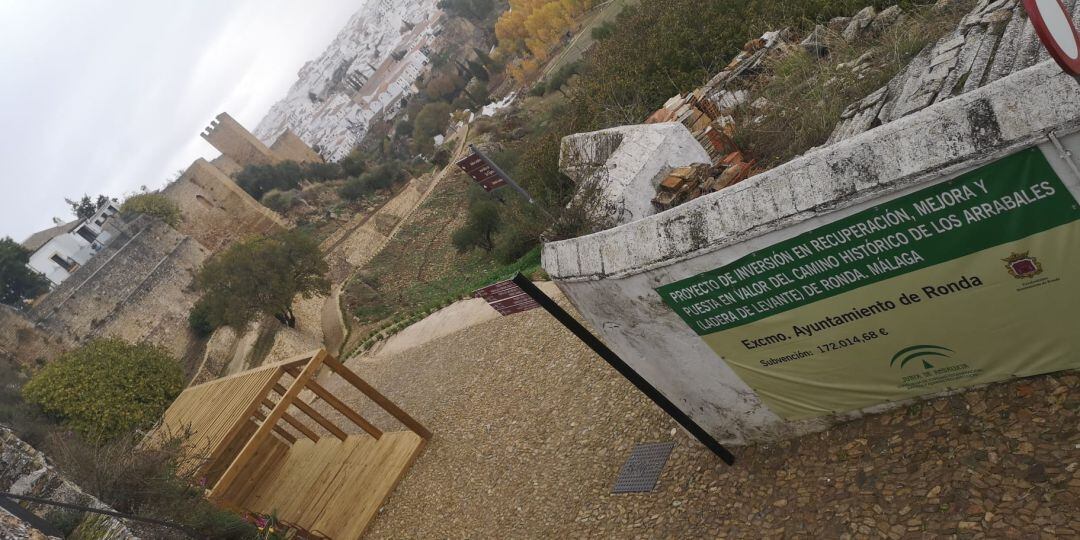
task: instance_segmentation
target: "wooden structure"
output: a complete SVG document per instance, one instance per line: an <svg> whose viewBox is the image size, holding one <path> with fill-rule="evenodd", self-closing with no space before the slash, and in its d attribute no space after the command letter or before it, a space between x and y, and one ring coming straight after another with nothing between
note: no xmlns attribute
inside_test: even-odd
<svg viewBox="0 0 1080 540"><path fill-rule="evenodd" d="M209 498L225 508L277 515L278 519L316 536L338 539L357 539L422 450L431 435L429 431L332 356L322 350L186 389L174 402L149 440L158 440L170 433L190 432L188 455L196 458L197 477L204 478ZM409 431L383 432L315 380L321 368L345 380L405 426ZM357 427L338 426L300 396L306 390Z"/></svg>

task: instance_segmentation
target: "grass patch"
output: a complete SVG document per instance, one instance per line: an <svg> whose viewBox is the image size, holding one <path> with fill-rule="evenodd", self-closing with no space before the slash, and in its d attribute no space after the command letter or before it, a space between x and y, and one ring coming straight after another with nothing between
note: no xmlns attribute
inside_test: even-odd
<svg viewBox="0 0 1080 540"><path fill-rule="evenodd" d="M424 283L408 288L408 298L412 303L401 304L396 312L391 305L381 302L376 290L367 284L362 285L377 296L368 296L370 303L357 310L357 316L378 312L388 315L373 325L368 325L354 346L345 348L349 351L344 357L350 357L369 348L379 341L386 339L431 314L457 301L470 297L475 290L491 283L512 277L519 273L534 279L547 277L541 266L541 247L536 247L516 262L508 265L496 265L487 269L473 268L474 272L460 272L435 282Z"/></svg>

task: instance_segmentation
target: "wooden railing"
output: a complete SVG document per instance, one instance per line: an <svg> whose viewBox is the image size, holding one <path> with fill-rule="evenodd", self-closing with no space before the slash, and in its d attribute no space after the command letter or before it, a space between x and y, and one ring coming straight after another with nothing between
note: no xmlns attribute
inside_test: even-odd
<svg viewBox="0 0 1080 540"><path fill-rule="evenodd" d="M243 423L254 421L258 426L209 492L209 496L227 504L226 495L237 482L252 477L258 468L266 464L269 443L273 446L271 437L290 445L297 443L298 437L284 427L289 426L303 437L318 443L320 437L314 430L288 411L292 407L342 442L350 435L299 397L303 390L310 390L313 394L372 437L381 439L383 432L314 379L324 366L354 387L398 421L421 438L430 440L431 432L394 403L324 350L320 350L270 366L275 372L253 402L248 415L242 419ZM294 379L287 387L280 382L286 373ZM233 438L242 432L239 422ZM276 395L277 400L271 399L271 394Z"/></svg>

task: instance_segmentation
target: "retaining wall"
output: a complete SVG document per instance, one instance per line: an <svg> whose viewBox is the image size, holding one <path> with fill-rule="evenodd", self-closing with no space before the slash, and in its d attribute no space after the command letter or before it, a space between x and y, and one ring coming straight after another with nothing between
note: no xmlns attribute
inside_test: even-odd
<svg viewBox="0 0 1080 540"><path fill-rule="evenodd" d="M182 357L192 339L188 328L187 317L198 296L193 287L194 274L210 254L206 248L157 219L141 216L125 224L118 237L111 244L35 305L29 314L40 328L65 342L79 344L96 337L117 336L132 342L146 342L164 346L178 357Z"/></svg>

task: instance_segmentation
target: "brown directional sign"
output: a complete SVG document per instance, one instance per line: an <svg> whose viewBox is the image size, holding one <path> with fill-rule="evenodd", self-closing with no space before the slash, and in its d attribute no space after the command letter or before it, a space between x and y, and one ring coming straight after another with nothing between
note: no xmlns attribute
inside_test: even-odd
<svg viewBox="0 0 1080 540"><path fill-rule="evenodd" d="M494 190L507 184L507 180L496 170L489 164L485 158L475 151L457 162L456 165L472 178L484 189L489 192Z"/></svg>
<svg viewBox="0 0 1080 540"><path fill-rule="evenodd" d="M526 311L540 307L538 303L511 280L507 280L490 285L480 289L474 293L474 297L483 298L494 309L504 316Z"/></svg>

